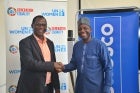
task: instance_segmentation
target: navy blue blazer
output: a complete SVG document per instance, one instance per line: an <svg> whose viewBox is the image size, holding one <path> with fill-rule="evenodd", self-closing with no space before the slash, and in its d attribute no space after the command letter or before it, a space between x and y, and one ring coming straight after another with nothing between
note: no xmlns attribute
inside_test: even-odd
<svg viewBox="0 0 140 93"><path fill-rule="evenodd" d="M51 76L53 88L56 89L60 89L60 84L58 75L55 71L54 67L53 62L56 62L54 47L54 46L53 42L49 39L47 37L47 43L50 50L51 56L51 62L45 62L45 61L41 52L41 50L34 36L32 35L29 36L21 40L19 43L20 58L21 64L21 73L18 82L16 93L44 93L44 88L46 77L46 73L48 72L52 72L52 78Z"/></svg>

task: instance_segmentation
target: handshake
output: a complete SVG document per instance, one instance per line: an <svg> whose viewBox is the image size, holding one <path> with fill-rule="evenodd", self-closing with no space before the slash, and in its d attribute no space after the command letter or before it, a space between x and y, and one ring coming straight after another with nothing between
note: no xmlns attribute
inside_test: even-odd
<svg viewBox="0 0 140 93"><path fill-rule="evenodd" d="M62 72L64 68L64 64L63 66L62 62L54 62L54 67L57 73Z"/></svg>

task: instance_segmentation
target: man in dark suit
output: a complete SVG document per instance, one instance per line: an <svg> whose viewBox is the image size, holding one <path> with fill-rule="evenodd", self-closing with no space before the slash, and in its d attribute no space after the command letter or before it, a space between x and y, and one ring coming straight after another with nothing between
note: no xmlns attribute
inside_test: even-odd
<svg viewBox="0 0 140 93"><path fill-rule="evenodd" d="M44 36L44 34L46 31L47 25L47 21L43 16L39 15L35 17L34 17L32 22L33 34L23 39L19 42L20 57L21 65L21 72L17 87L16 93L53 93L53 92L55 88L55 93L60 93L60 84L58 74L57 72L59 72L61 67L59 64L59 62L56 62L54 47L54 45L52 41ZM47 77L47 81L46 79Z"/></svg>

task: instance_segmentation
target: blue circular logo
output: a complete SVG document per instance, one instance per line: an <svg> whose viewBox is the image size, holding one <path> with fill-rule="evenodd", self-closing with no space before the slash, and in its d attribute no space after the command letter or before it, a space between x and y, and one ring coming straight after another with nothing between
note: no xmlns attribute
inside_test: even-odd
<svg viewBox="0 0 140 93"><path fill-rule="evenodd" d="M9 47L9 51L13 54L14 54L18 52L18 47L14 45L12 45Z"/></svg>
<svg viewBox="0 0 140 93"><path fill-rule="evenodd" d="M7 10L8 15L13 16L15 16L16 13L16 9L12 7L9 7Z"/></svg>
<svg viewBox="0 0 140 93"><path fill-rule="evenodd" d="M15 85L11 85L8 90L9 90L9 93L15 93L16 91L16 86Z"/></svg>

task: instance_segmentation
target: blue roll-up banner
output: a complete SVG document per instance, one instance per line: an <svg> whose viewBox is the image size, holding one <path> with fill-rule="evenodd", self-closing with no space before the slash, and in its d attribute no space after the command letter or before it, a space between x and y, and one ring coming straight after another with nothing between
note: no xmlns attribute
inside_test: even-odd
<svg viewBox="0 0 140 93"><path fill-rule="evenodd" d="M79 14L78 17L85 16L83 17L87 17L90 19L90 23L92 28L92 36L99 39L104 42L107 46L111 56L113 65L113 72L114 70L113 77L114 81L112 93L138 93L138 33L139 21L139 17L138 13L134 11L129 11L131 12L125 12L107 13L102 13L98 14L94 13L90 14Z"/></svg>

